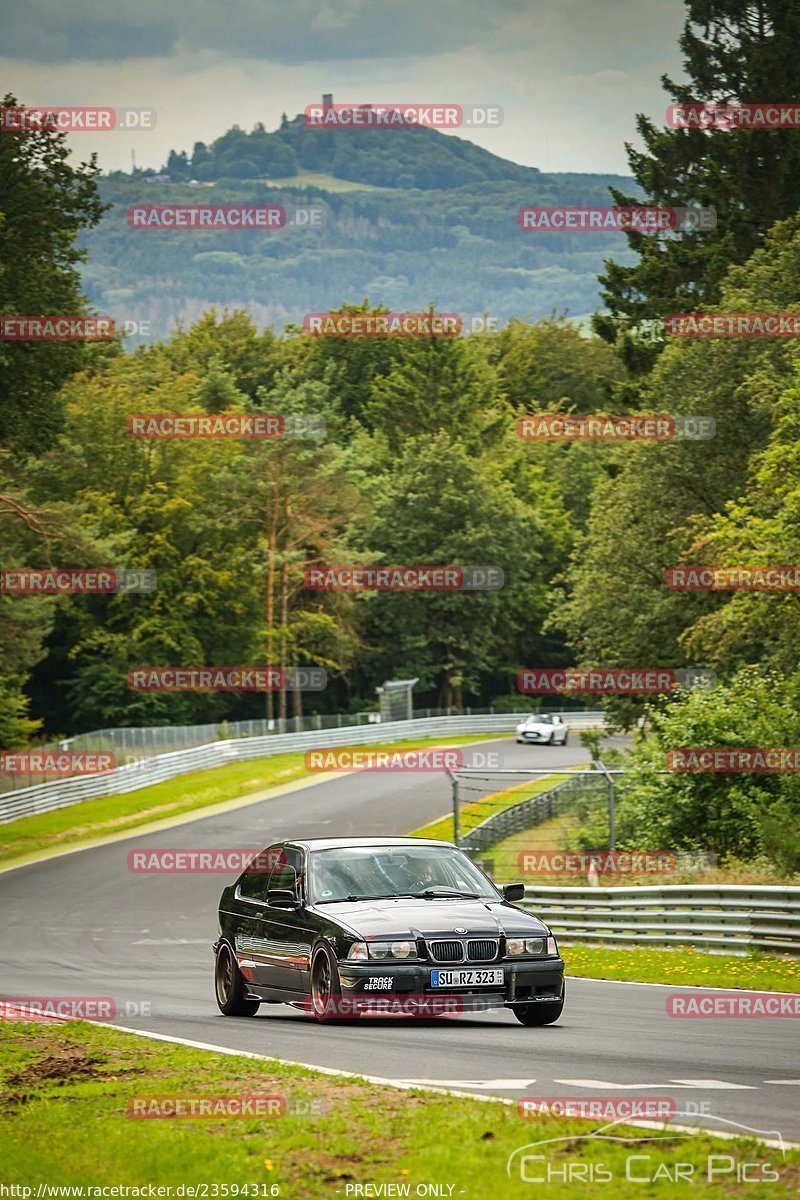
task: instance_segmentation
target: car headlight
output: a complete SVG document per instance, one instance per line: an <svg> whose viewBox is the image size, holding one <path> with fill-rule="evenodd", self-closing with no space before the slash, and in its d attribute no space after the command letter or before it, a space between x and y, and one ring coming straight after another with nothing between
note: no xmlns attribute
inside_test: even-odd
<svg viewBox="0 0 800 1200"><path fill-rule="evenodd" d="M550 956L558 956L558 950L556 940L552 935L547 938L547 954Z"/></svg>
<svg viewBox="0 0 800 1200"><path fill-rule="evenodd" d="M543 952L544 946L544 938L538 938L522 939L520 938L507 939L506 946L506 952L507 956L539 955Z"/></svg>
<svg viewBox="0 0 800 1200"><path fill-rule="evenodd" d="M356 942L351 945L347 957L350 960L365 960L369 957L366 943L362 942Z"/></svg>
<svg viewBox="0 0 800 1200"><path fill-rule="evenodd" d="M397 941L393 942L371 942L367 944L369 957L373 959L385 959L389 958L404 959L416 956L417 950L416 943L412 941Z"/></svg>

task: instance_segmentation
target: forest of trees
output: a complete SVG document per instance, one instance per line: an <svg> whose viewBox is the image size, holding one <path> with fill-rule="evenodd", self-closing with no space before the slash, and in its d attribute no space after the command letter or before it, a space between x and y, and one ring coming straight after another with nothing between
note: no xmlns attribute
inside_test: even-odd
<svg viewBox="0 0 800 1200"><path fill-rule="evenodd" d="M506 179L432 190L330 190L322 181L292 186L226 179L209 186L192 186L186 182L152 183L140 172L134 175L116 174L99 180L100 198L110 206L100 223L81 237L89 256L83 271L84 288L95 310L120 319L148 320L153 337L170 337L178 321L191 323L210 307L246 306L258 324L281 328L301 321L306 312L332 309L345 298L373 297L396 310L415 310L429 301L442 310L474 314L487 312L497 319L540 317L565 308L588 317L598 302L598 276L605 256L614 254L633 264L635 257L617 232L536 235L518 229L518 208L531 204L608 204L608 186L626 184L623 177L611 175L539 175L534 186ZM325 225L255 234L249 231L146 232L128 227L127 207L144 202L194 204L199 202L319 205L326 213ZM454 139L432 132L442 147Z"/></svg>
<svg viewBox="0 0 800 1200"><path fill-rule="evenodd" d="M524 704L513 692L517 671L532 666L712 666L721 681L713 691L608 703L611 717L629 726L645 712L648 720L620 800L621 843L697 847L800 866L800 785L793 775L655 777L668 746L800 746L797 593L671 592L663 581L673 563L788 564L800 562L800 380L792 339L665 339L657 321L667 310L787 311L800 309L800 224L795 132L658 131L645 123L647 156L631 151L631 169L647 198L715 205L719 222L715 237L651 238L637 266L605 265L609 304L593 336L584 336L564 318L511 320L497 333L453 339L311 339L290 325L280 336L238 306L206 312L169 340L126 354L119 345L1 344L0 381L3 393L0 522L5 561L16 565L124 565L158 572L155 594L28 599L0 595L0 743L11 747L41 736L113 725L176 723L264 715L264 696L129 692L129 666L255 663L322 664L331 678L328 690L301 701L319 711L350 711L373 703L375 686L390 677L419 677L417 697L430 704ZM59 136L45 132L0 140L4 312L81 311L76 237L101 219L95 165L70 167ZM778 2L689 1L684 45L689 82L676 94L759 100L773 77L785 96L800 94L800 64L785 51L795 25ZM516 417L533 411L662 413L714 417L717 434L712 440L617 444L523 442L515 435ZM506 576L501 592L411 594L311 592L303 584L305 567L318 563L498 564ZM130 412L236 412L316 413L327 425L324 439L147 441L125 434ZM16 236L14 213L51 212L38 240ZM367 309L392 298L339 294L335 304Z"/></svg>

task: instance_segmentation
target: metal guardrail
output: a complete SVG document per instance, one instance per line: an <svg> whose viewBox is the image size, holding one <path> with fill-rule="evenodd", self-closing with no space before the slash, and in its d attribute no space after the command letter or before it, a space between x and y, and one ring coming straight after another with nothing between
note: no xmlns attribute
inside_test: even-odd
<svg viewBox="0 0 800 1200"><path fill-rule="evenodd" d="M187 773L277 754L339 746L394 742L399 740L476 733L503 732L513 733L515 724L527 715L506 713L475 716L441 717L322 730L220 741L139 760L106 773L60 779L19 790L0 797L0 825L25 816L56 810L85 800L134 791ZM595 725L604 718L601 712L562 713L573 725Z"/></svg>
<svg viewBox="0 0 800 1200"><path fill-rule="evenodd" d="M25 751L57 753L63 751L113 754L118 765L204 745L218 741L346 728L381 723L381 714L377 711L363 711L355 713L320 713L297 717L223 721L214 723L187 725L114 727L90 731L65 738L53 743L27 747ZM467 708L460 712L452 708L414 708L409 717L414 720L441 717L496 715L518 722L531 712L509 713L492 708ZM30 770L26 773L0 774L0 795L9 791L20 790L50 781L41 771ZM576 708L564 711L559 710L559 715L586 715L602 719L604 714ZM543 703L542 711L551 712Z"/></svg>
<svg viewBox="0 0 800 1200"><path fill-rule="evenodd" d="M559 941L567 945L578 942L638 946L689 946L743 955L755 948L800 956L800 887L699 884L600 888L588 886L563 887L527 885L524 905L549 925Z"/></svg>

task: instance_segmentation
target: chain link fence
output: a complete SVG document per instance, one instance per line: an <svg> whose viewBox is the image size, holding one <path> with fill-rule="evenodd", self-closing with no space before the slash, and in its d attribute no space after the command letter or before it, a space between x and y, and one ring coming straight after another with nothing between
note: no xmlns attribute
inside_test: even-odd
<svg viewBox="0 0 800 1200"><path fill-rule="evenodd" d="M570 888L582 885L621 884L628 882L668 882L691 879L717 866L715 855L704 851L676 851L663 848L613 852L600 843L585 847L583 827L591 813L613 808L617 787L625 772L617 769L610 773L596 767L557 773L507 770L493 774L466 770L452 773L455 839L498 883L521 881L534 886L550 884ZM501 778L505 786L498 790L498 784Z"/></svg>
<svg viewBox="0 0 800 1200"><path fill-rule="evenodd" d="M507 881L521 878L519 871L520 856L529 848L532 840L527 832L546 822L551 822L545 838L537 837L537 844L564 851L569 848L571 829L589 803L604 803L609 785L603 773L586 770L567 772L526 771L522 769L496 775L473 772L456 772L453 776L453 801L457 824L457 842L495 878Z"/></svg>

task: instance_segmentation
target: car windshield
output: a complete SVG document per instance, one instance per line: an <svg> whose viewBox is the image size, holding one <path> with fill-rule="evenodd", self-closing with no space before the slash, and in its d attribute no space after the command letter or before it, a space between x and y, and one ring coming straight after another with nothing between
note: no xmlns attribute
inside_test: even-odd
<svg viewBox="0 0 800 1200"><path fill-rule="evenodd" d="M541 714L533 716L528 719L530 724L540 724L538 723L551 724L555 723L552 716Z"/></svg>
<svg viewBox="0 0 800 1200"><path fill-rule="evenodd" d="M315 901L332 903L338 900L416 896L428 899L466 896L498 900L497 891L463 853L454 847L421 846L375 846L345 847L314 851L311 855L311 888Z"/></svg>

